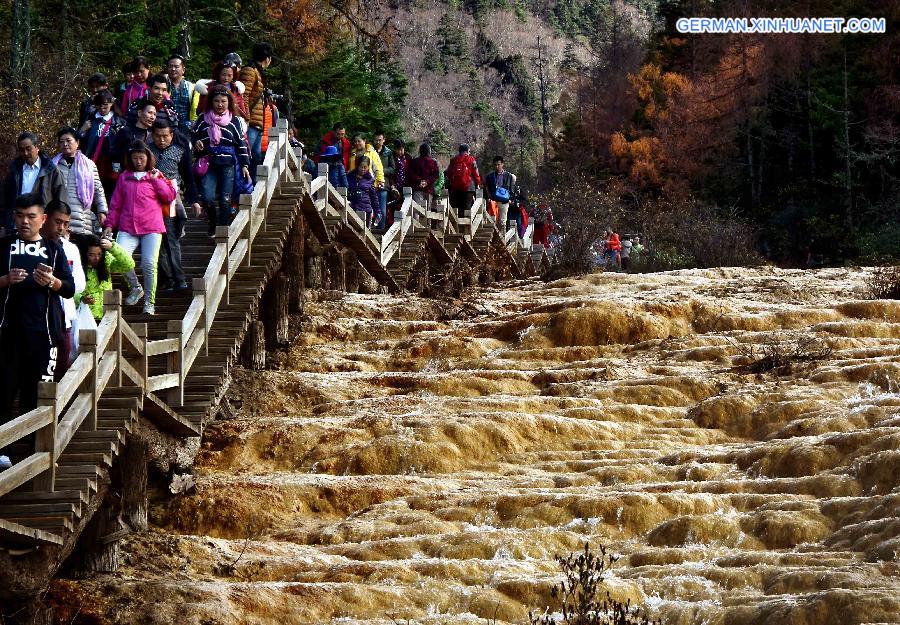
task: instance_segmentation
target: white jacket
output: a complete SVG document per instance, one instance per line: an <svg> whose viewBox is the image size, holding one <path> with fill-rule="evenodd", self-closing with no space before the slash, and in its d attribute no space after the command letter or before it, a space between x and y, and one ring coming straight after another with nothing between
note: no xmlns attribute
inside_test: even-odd
<svg viewBox="0 0 900 625"><path fill-rule="evenodd" d="M65 238L60 240L73 276L76 295L84 291L86 287L86 277L82 265L80 252L77 246ZM63 308L66 325L66 328L71 328L73 320L77 317L77 311L75 303L75 298L60 298Z"/></svg>
<svg viewBox="0 0 900 625"><path fill-rule="evenodd" d="M92 234L92 222L91 207L82 205L77 194L76 177L74 165L71 166L62 158L57 165L66 187L66 196L65 200L71 210L71 231L80 234ZM93 206L96 207L98 213L108 213L108 209L104 190L95 163L88 159L89 166L92 171L94 183L94 193Z"/></svg>

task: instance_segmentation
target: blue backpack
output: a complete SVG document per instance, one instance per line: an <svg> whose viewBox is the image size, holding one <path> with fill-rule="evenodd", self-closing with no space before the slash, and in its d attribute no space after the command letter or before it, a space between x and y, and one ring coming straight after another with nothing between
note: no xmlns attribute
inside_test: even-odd
<svg viewBox="0 0 900 625"><path fill-rule="evenodd" d="M498 187L495 191L495 195L498 201L504 203L508 203L510 199L510 195L509 190L503 187Z"/></svg>

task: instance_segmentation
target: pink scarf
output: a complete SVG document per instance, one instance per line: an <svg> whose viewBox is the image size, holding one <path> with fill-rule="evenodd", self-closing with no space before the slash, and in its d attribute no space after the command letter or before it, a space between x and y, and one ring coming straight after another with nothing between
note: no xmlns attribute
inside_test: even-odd
<svg viewBox="0 0 900 625"><path fill-rule="evenodd" d="M93 203L95 189L93 175L90 166L90 160L78 149L75 155L73 166L75 174L76 184L76 194L79 201L85 209L90 209ZM62 154L57 154L52 161L54 165L58 165L63 158Z"/></svg>
<svg viewBox="0 0 900 625"><path fill-rule="evenodd" d="M204 115L204 119L208 126L208 134L211 142L211 146L217 146L221 141L221 128L230 124L233 117L231 112L227 110L222 115L217 115L213 110L209 110Z"/></svg>

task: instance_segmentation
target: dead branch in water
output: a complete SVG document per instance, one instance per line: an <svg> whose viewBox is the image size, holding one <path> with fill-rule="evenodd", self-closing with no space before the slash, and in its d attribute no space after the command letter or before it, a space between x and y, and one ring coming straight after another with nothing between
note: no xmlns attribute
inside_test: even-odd
<svg viewBox="0 0 900 625"><path fill-rule="evenodd" d="M866 281L866 286L868 293L869 299L891 299L900 300L900 266L887 266L883 267L876 267L871 275Z"/></svg>
<svg viewBox="0 0 900 625"><path fill-rule="evenodd" d="M748 362L733 368L738 372L754 374L760 374L772 371L778 374L792 373L798 365L804 365L829 359L833 356L834 350L831 344L814 334L803 334L790 337L783 337L774 333L767 335L763 343L753 344L738 343L729 337L728 340Z"/></svg>
<svg viewBox="0 0 900 625"><path fill-rule="evenodd" d="M551 597L560 603L558 611L562 616L557 616L547 607L542 615L529 612L529 625L661 625L660 621L652 621L638 606L632 606L629 599L623 602L612 598L604 582L606 575L618 558L608 552L605 546L599 546L599 555L595 554L586 542L583 552L556 558L565 579L551 587Z"/></svg>

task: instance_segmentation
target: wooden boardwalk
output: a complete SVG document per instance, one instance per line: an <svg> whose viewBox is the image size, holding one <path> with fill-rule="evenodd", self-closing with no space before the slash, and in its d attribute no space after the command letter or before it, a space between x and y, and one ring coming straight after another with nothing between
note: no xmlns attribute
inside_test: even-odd
<svg viewBox="0 0 900 625"><path fill-rule="evenodd" d="M504 255L514 277L530 275L547 262L543 247L531 245L531 228L522 239L514 228L497 228L479 197L470 214L461 219L452 214L444 197L429 211L413 202L409 189L390 229L381 236L371 232L346 200L346 191L329 186L324 168L315 179L300 171L300 154L289 146L286 126L270 130L270 141L252 196L242 196L239 213L230 227L218 227L214 241L207 236L205 223L191 219L182 247L184 268L193 280L191 297L159 294L153 318L122 309L120 291L106 293L106 313L96 331L80 331L81 350L74 364L59 383L41 383L38 408L0 427L0 447L10 445L15 465L0 475L0 548L25 551L37 545L66 555L100 504L98 494L140 415L162 431L179 438L199 437L227 388L228 371L238 356L249 325L258 315L263 292L281 267L285 245L296 220L302 219L322 245L339 243L353 251L361 266L384 288L396 293L406 288L414 262L427 250L439 263L450 264L460 256L475 266L489 252Z"/></svg>

